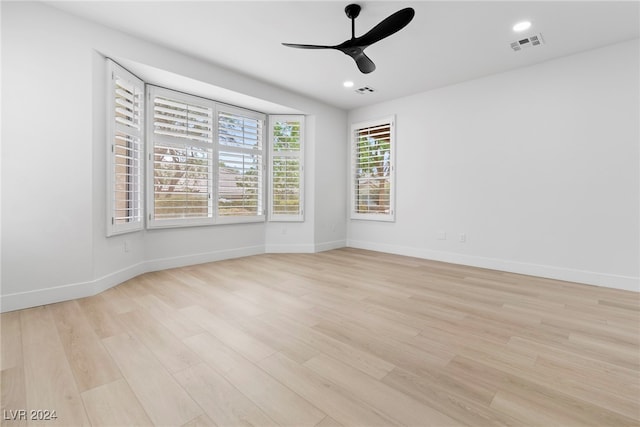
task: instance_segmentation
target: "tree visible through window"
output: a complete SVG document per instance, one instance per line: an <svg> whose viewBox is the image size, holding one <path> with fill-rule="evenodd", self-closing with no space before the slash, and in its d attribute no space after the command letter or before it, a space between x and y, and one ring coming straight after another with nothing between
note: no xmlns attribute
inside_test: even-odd
<svg viewBox="0 0 640 427"><path fill-rule="evenodd" d="M211 200L212 192L213 120L213 109L202 100L175 96L166 96L152 88L153 112L153 217L155 221L189 219L206 219L214 217Z"/></svg>
<svg viewBox="0 0 640 427"><path fill-rule="evenodd" d="M264 220L263 194L263 128L265 120L264 114L216 103L213 101L149 85L150 103L154 106L149 119L152 124L150 150L153 154L153 161L149 173L153 186L153 193L150 199L153 214L149 218L151 227L181 226L254 221Z"/></svg>
<svg viewBox="0 0 640 427"><path fill-rule="evenodd" d="M393 119L383 121L355 125L352 129L352 197L352 217L359 219L393 220L394 211L393 196Z"/></svg>
<svg viewBox="0 0 640 427"><path fill-rule="evenodd" d="M271 181L270 196L271 200L270 219L282 221L303 221L303 159L302 150L303 146L304 116L271 116L270 121L271 156Z"/></svg>
<svg viewBox="0 0 640 427"><path fill-rule="evenodd" d="M263 190L262 174L263 138L263 120L246 112L228 109L218 112L218 142L220 146L218 156L218 215L226 217L242 216L240 217L263 215L263 202L262 198Z"/></svg>

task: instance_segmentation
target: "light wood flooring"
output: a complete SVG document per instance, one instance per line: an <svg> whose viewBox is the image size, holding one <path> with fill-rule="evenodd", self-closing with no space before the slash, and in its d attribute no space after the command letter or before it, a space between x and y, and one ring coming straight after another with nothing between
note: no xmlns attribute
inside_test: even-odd
<svg viewBox="0 0 640 427"><path fill-rule="evenodd" d="M639 294L353 249L342 249L316 254L270 254L187 267L142 275L97 296L2 314L2 425L40 425L299 426L487 426L491 425L566 426L640 426ZM11 420L19 409L57 412L53 421Z"/></svg>

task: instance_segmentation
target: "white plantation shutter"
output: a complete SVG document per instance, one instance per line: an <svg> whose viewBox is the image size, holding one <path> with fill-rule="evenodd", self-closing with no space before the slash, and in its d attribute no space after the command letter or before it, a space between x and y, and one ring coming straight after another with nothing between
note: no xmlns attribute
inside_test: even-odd
<svg viewBox="0 0 640 427"><path fill-rule="evenodd" d="M304 171L303 162L304 116L298 115L290 116L273 115L269 117L270 151L270 207L269 218L273 221L304 221L303 184L303 175Z"/></svg>
<svg viewBox="0 0 640 427"><path fill-rule="evenodd" d="M129 72L112 61L107 59L108 91L107 98L108 102L107 137L108 162L107 171L107 236L143 229L143 146L144 126L143 122L144 112L144 83Z"/></svg>
<svg viewBox="0 0 640 427"><path fill-rule="evenodd" d="M212 107L203 107L173 100L157 95L154 99L154 134L171 136L181 138L194 140L211 144L213 140L213 111Z"/></svg>
<svg viewBox="0 0 640 427"><path fill-rule="evenodd" d="M149 221L150 227L197 225L213 223L214 213L213 203L214 145L214 102L153 86L149 86L149 129L150 140L149 147L149 179L150 183L149 202L151 209Z"/></svg>
<svg viewBox="0 0 640 427"><path fill-rule="evenodd" d="M263 195L264 191L263 174L263 130L265 118L263 114L226 106L218 106L218 148L217 165L218 169L217 192L217 223L248 221L259 221L264 219Z"/></svg>
<svg viewBox="0 0 640 427"><path fill-rule="evenodd" d="M351 188L352 200L351 219L367 219L387 221L393 221L395 217L394 196L394 152L395 148L394 135L394 119L391 117L383 120L354 124L351 130L351 160L352 168L351 173L352 179Z"/></svg>

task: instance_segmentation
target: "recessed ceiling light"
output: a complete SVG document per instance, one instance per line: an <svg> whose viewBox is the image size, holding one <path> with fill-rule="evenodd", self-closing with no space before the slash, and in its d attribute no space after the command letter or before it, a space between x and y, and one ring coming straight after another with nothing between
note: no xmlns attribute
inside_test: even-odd
<svg viewBox="0 0 640 427"><path fill-rule="evenodd" d="M354 86L354 82L352 81L345 81L343 84L344 87L349 88L353 87Z"/></svg>
<svg viewBox="0 0 640 427"><path fill-rule="evenodd" d="M517 32L521 32L526 30L530 28L531 26L531 22L529 21L521 21L523 22L516 23L513 27L513 31Z"/></svg>

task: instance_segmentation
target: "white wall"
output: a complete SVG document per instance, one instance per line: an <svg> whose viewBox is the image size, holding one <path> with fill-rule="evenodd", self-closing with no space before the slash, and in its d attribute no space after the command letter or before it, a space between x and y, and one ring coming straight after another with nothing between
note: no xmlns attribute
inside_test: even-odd
<svg viewBox="0 0 640 427"><path fill-rule="evenodd" d="M316 144L328 144L337 158L346 156L346 112L321 103L75 17L43 4L27 2L2 2L2 9L2 289L2 311L10 310L94 294L145 271L265 252L267 247L323 249L329 240L346 242L344 170L329 177L327 183L338 187L333 200L322 199L322 208L317 208L315 166ZM262 223L145 231L107 238L105 234L106 209L105 84L104 56L122 58L305 112L314 126L307 140L307 220L286 235L286 241L272 230L276 225ZM316 220L323 224L341 220L333 234L316 233Z"/></svg>
<svg viewBox="0 0 640 427"><path fill-rule="evenodd" d="M540 64L352 111L348 114L350 123L397 114L397 206L395 223L352 221L348 222L348 244L352 246L619 288L640 290L639 153L640 129L639 42L634 40ZM447 240L436 240L440 231L446 231ZM467 243L459 243L459 233L466 233Z"/></svg>

